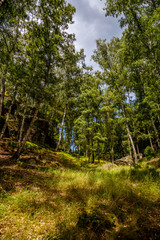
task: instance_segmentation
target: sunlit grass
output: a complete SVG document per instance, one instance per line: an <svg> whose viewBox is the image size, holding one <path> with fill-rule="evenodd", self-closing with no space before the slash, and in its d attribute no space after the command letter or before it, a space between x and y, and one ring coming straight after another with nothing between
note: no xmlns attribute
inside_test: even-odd
<svg viewBox="0 0 160 240"><path fill-rule="evenodd" d="M63 168L58 168L50 167L42 174L39 170L34 170L38 177L31 178L29 170L27 176L28 180L24 179L28 183L27 188L24 184L21 188L16 187L13 192L2 191L0 201L0 216L1 224L0 237L7 240L14 239L69 239L115 239L119 236L123 237L123 229L127 227L129 230L132 225L138 231L140 227L137 222L146 220L146 216L151 211L156 212L158 207L154 206L155 202L159 202L160 190L159 175L154 168L146 167L137 168L135 167L116 167L110 170L106 170L101 167L89 166L81 166L77 159L72 156L67 154L59 153L58 156L63 164ZM97 214L95 209L98 209L100 215L111 216L115 219L115 225L110 230L101 228L97 233L92 228L92 219L88 224L85 229L79 227L78 222L84 211L99 224L99 218L94 214ZM6 176L6 181L9 179L15 182L24 181L15 176Z"/></svg>

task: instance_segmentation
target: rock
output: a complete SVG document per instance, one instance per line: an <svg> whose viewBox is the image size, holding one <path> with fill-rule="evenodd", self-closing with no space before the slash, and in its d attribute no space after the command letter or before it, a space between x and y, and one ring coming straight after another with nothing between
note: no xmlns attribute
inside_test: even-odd
<svg viewBox="0 0 160 240"><path fill-rule="evenodd" d="M133 164L133 160L131 156L127 156L125 157L124 157L115 161L115 164L118 165L132 165Z"/></svg>

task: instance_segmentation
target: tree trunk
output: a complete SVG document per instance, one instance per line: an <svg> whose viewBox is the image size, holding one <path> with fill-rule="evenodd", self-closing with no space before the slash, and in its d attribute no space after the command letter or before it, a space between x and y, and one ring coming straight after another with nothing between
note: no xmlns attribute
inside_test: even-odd
<svg viewBox="0 0 160 240"><path fill-rule="evenodd" d="M92 163L95 163L95 159L94 152L92 149Z"/></svg>
<svg viewBox="0 0 160 240"><path fill-rule="evenodd" d="M79 142L78 151L78 160L80 160L80 147L81 147Z"/></svg>
<svg viewBox="0 0 160 240"><path fill-rule="evenodd" d="M111 148L111 154L112 162L114 165L114 151L113 144Z"/></svg>
<svg viewBox="0 0 160 240"><path fill-rule="evenodd" d="M11 105L9 107L8 113L7 113L4 125L1 131L0 135L0 139L3 138L5 132L8 122L9 118L12 108L14 101L12 101Z"/></svg>
<svg viewBox="0 0 160 240"><path fill-rule="evenodd" d="M96 162L94 161L94 159L95 161L94 156L93 143L93 135L91 140L92 150L92 163Z"/></svg>
<svg viewBox="0 0 160 240"><path fill-rule="evenodd" d="M17 150L15 154L13 156L14 158L18 158L19 157L26 142L29 136L32 129L33 125L36 120L39 110L41 102L41 100L38 104L33 117L30 124L28 129L23 139L19 145Z"/></svg>
<svg viewBox="0 0 160 240"><path fill-rule="evenodd" d="M100 148L99 139L98 142L98 163L100 163Z"/></svg>
<svg viewBox="0 0 160 240"><path fill-rule="evenodd" d="M141 159L141 155L140 155L138 143L137 142L136 146L139 159Z"/></svg>
<svg viewBox="0 0 160 240"><path fill-rule="evenodd" d="M90 148L88 151L88 163L90 163L90 158L91 154L90 153Z"/></svg>
<svg viewBox="0 0 160 240"><path fill-rule="evenodd" d="M155 152L152 141L151 135L149 129L147 128L149 140L150 141L150 145L152 149L153 152Z"/></svg>
<svg viewBox="0 0 160 240"><path fill-rule="evenodd" d="M71 151L71 145L72 139L70 139L68 149L68 153L72 152Z"/></svg>
<svg viewBox="0 0 160 240"><path fill-rule="evenodd" d="M88 150L86 146L85 157L86 159L88 156Z"/></svg>
<svg viewBox="0 0 160 240"><path fill-rule="evenodd" d="M136 150L135 147L131 134L127 123L126 122L126 127L128 135L129 138L132 146L134 157L134 162L137 164L138 163Z"/></svg>
<svg viewBox="0 0 160 240"><path fill-rule="evenodd" d="M130 140L133 151L134 157L134 162L137 164L138 163L136 149L131 135L128 124L126 118L126 116L124 106L122 106L122 110L124 115L126 127L127 132L129 139Z"/></svg>
<svg viewBox="0 0 160 240"><path fill-rule="evenodd" d="M129 152L129 153L132 158L132 153L130 140L128 136L128 140Z"/></svg>
<svg viewBox="0 0 160 240"><path fill-rule="evenodd" d="M155 133L158 146L160 149L160 142L159 135L154 122L153 117L151 117L151 119L153 127Z"/></svg>
<svg viewBox="0 0 160 240"><path fill-rule="evenodd" d="M75 143L73 143L73 154L75 151Z"/></svg>
<svg viewBox="0 0 160 240"><path fill-rule="evenodd" d="M59 134L59 138L55 152L56 150L57 152L62 138L62 135L64 124L66 113L68 101L65 106L62 120L60 133Z"/></svg>
<svg viewBox="0 0 160 240"><path fill-rule="evenodd" d="M158 112L158 116L157 117L160 125L160 117ZM158 108L159 111L160 109L160 108L159 104L157 104Z"/></svg>
<svg viewBox="0 0 160 240"><path fill-rule="evenodd" d="M13 95L13 98L8 110L8 114L7 112L5 122L0 134L0 139L3 138L5 132L8 122L11 112L13 104L14 104L17 90L16 88Z"/></svg>
<svg viewBox="0 0 160 240"><path fill-rule="evenodd" d="M0 118L1 120L3 106L5 94L5 83L2 79L2 89L1 93L0 106Z"/></svg>
<svg viewBox="0 0 160 240"><path fill-rule="evenodd" d="M24 109L22 121L19 133L18 146L19 148L22 140L22 137L24 126L26 114L28 104L29 96L28 94L27 97L25 107Z"/></svg>

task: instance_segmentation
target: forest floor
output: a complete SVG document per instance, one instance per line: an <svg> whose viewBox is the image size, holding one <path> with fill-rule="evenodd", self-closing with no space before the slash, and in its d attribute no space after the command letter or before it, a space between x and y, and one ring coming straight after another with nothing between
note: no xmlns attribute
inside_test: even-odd
<svg viewBox="0 0 160 240"><path fill-rule="evenodd" d="M132 167L120 166L115 167L108 170L104 169L103 165L93 164L89 164L83 159L79 161L77 158L62 152L56 153L51 150L40 147L31 146L17 161L11 159L13 147L0 142L0 239L10 240L11 239L26 240L30 239L51 240L94 240L98 239L113 240L121 239L122 240L160 240L160 176L159 169L149 165L141 164ZM155 161L151 160L152 164Z"/></svg>

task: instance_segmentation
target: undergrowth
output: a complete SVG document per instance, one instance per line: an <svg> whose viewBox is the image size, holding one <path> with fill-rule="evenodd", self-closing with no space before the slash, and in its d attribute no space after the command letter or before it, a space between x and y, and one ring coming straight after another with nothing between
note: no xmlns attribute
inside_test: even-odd
<svg viewBox="0 0 160 240"><path fill-rule="evenodd" d="M154 168L149 166L131 167L117 167L110 170L106 170L96 165L88 164L83 164L72 156L64 153L52 154L51 150L47 150L48 157L51 156L53 161L59 161L60 165L56 168L51 164L43 171L35 169L25 169L18 165L13 168L0 168L0 175L1 182L0 203L0 238L8 240L13 239L39 239L43 240L62 239L68 240L105 239L152 239L159 239L160 235L160 227L159 222L160 210L160 183L159 172Z"/></svg>

